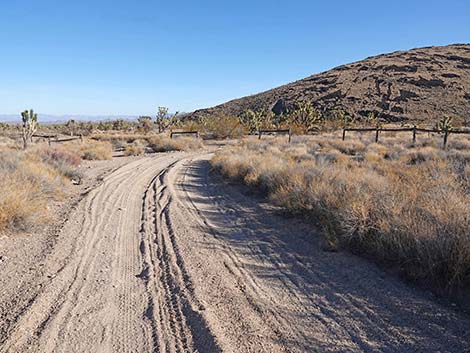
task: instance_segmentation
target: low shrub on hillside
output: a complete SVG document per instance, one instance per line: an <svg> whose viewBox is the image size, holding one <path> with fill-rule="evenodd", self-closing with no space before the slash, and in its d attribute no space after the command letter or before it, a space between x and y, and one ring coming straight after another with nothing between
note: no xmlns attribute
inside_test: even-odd
<svg viewBox="0 0 470 353"><path fill-rule="evenodd" d="M379 145L369 141L343 141L329 137L320 136L316 138L297 138L291 145L280 142L246 140L238 146L227 148L217 153L212 160L213 167L228 177L242 182L268 194L272 201L292 213L301 215L314 222L319 222L323 227L330 247L342 246L388 263L398 264L407 276L416 280L433 284L442 291L470 285L470 151L454 149L446 151L430 146L406 148L402 140L394 138ZM468 144L462 141L458 146Z"/></svg>

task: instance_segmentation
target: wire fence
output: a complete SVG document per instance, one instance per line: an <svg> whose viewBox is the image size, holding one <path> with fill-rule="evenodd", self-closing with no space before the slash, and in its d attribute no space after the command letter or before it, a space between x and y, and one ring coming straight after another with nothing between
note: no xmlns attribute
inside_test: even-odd
<svg viewBox="0 0 470 353"><path fill-rule="evenodd" d="M342 137L343 142L346 137L346 132L360 132L358 133L367 132L375 132L375 142L378 143L381 132L412 132L412 140L414 144L416 142L417 134L418 132L437 133L443 135L443 149L447 148L448 139L450 134L470 134L470 131L466 130L443 129L443 130L436 129L432 129L420 128L415 126L411 127L389 128L376 127L374 128L343 128Z"/></svg>
<svg viewBox="0 0 470 353"><path fill-rule="evenodd" d="M62 138L58 135L51 135L39 134L35 134L31 137L36 138L38 138L47 139L49 146L53 143L60 143L77 140L80 140L80 142L83 142L83 137L82 135L67 137L62 137Z"/></svg>

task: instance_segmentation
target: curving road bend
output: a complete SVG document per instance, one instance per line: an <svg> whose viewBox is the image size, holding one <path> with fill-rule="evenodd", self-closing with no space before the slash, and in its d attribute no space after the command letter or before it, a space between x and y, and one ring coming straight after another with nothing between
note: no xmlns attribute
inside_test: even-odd
<svg viewBox="0 0 470 353"><path fill-rule="evenodd" d="M409 287L366 261L348 254L322 251L317 231L298 220L280 217L275 210L241 188L229 185L209 171L210 153L170 153L136 160L115 171L83 199L65 226L55 250L46 263L48 278L27 308L10 327L7 336L0 338L0 352L84 353L89 352L280 352L463 352L470 347L470 317L439 304L429 295Z"/></svg>

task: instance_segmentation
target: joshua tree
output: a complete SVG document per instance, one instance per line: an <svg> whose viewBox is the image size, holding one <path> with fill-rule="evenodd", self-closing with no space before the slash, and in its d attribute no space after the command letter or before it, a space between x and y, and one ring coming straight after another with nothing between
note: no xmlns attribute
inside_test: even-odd
<svg viewBox="0 0 470 353"><path fill-rule="evenodd" d="M10 127L9 126L7 123L4 123L0 122L0 130L6 130Z"/></svg>
<svg viewBox="0 0 470 353"><path fill-rule="evenodd" d="M451 131L453 128L453 117L446 116L439 120L439 121L436 126L438 130L445 131Z"/></svg>
<svg viewBox="0 0 470 353"><path fill-rule="evenodd" d="M240 123L245 127L252 133L259 131L262 128L269 128L278 123L279 122L275 120L274 113L265 109L255 111L248 109L241 114L238 118Z"/></svg>
<svg viewBox="0 0 470 353"><path fill-rule="evenodd" d="M156 118L155 122L158 128L159 133L163 132L168 125L168 108L166 107L158 107L157 109Z"/></svg>
<svg viewBox="0 0 470 353"><path fill-rule="evenodd" d="M383 127L384 123L384 122L380 120L380 114L376 114L373 112L369 112L369 113L366 119L368 125L372 125L372 126L380 128Z"/></svg>
<svg viewBox="0 0 470 353"><path fill-rule="evenodd" d="M89 122L79 122L79 129L82 134L85 133L86 135L90 134L93 130L93 124Z"/></svg>
<svg viewBox="0 0 470 353"><path fill-rule="evenodd" d="M176 111L171 118L170 117L167 125L167 128L168 126L172 126L176 125L179 119L179 111Z"/></svg>
<svg viewBox="0 0 470 353"><path fill-rule="evenodd" d="M131 127L131 123L130 122L123 119L119 119L112 121L112 129L115 130L120 131L129 129Z"/></svg>
<svg viewBox="0 0 470 353"><path fill-rule="evenodd" d="M74 136L77 125L75 120L73 118L66 123L66 127L67 127L69 131L71 136Z"/></svg>
<svg viewBox="0 0 470 353"><path fill-rule="evenodd" d="M239 119L240 123L244 126L252 133L256 131L257 131L257 126L261 125L257 123L258 116L253 110L249 109L245 111L239 116Z"/></svg>
<svg viewBox="0 0 470 353"><path fill-rule="evenodd" d="M333 111L333 115L336 120L338 120L343 128L348 126L355 122L355 118L353 116L346 112L340 109L338 109ZM367 117L373 119L374 117L372 114Z"/></svg>
<svg viewBox="0 0 470 353"><path fill-rule="evenodd" d="M37 113L34 113L33 109L28 110L30 111L26 110L21 113L22 120L23 126L22 124L22 128L23 148L26 149L28 145L28 142L32 140L32 136L33 136L37 129L38 123L38 118Z"/></svg>
<svg viewBox="0 0 470 353"><path fill-rule="evenodd" d="M289 122L289 113L290 112L286 111L280 114L276 114L272 112L271 113L272 117L271 120L273 125L277 128L279 128Z"/></svg>
<svg viewBox="0 0 470 353"><path fill-rule="evenodd" d="M316 110L310 101L306 101L304 102L299 102L294 110L290 113L291 119L294 122L302 125L307 128L307 131L311 131L316 129L318 124L322 121L323 117L321 113Z"/></svg>
<svg viewBox="0 0 470 353"><path fill-rule="evenodd" d="M140 116L138 119L138 130L139 130L146 134L147 133L151 131L152 127L152 118L149 116Z"/></svg>
<svg viewBox="0 0 470 353"><path fill-rule="evenodd" d="M447 146L447 144L449 133L452 129L453 131L453 118L448 116L446 116L439 120L439 121L436 126L439 131L444 132L444 137L443 146L444 150Z"/></svg>

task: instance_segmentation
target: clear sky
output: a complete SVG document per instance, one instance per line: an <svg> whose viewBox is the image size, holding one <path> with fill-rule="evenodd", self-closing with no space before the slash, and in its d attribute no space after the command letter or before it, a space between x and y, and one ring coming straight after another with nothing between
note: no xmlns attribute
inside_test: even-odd
<svg viewBox="0 0 470 353"><path fill-rule="evenodd" d="M158 105L169 106L171 111L191 111L278 86L336 66L381 53L423 46L470 42L470 0L464 0L325 1L307 0L274 1L260 0L215 1L211 0L188 1L112 0L38 1L0 0L0 113L13 114L30 107L43 114L150 114Z"/></svg>

